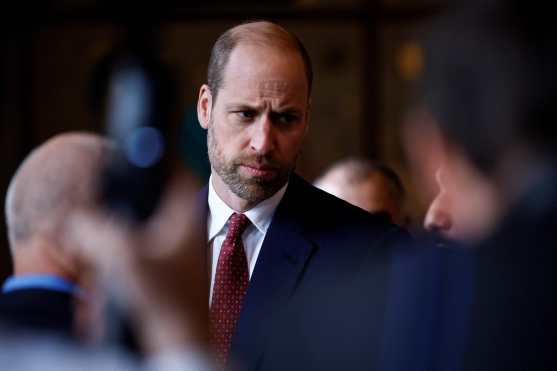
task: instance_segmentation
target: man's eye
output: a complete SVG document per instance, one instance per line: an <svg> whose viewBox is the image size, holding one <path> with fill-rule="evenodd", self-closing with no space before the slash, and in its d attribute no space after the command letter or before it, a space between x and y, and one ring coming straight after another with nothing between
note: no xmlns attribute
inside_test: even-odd
<svg viewBox="0 0 557 371"><path fill-rule="evenodd" d="M276 123L284 125L289 125L294 123L298 121L298 116L297 116L293 114L275 114L273 118Z"/></svg>
<svg viewBox="0 0 557 371"><path fill-rule="evenodd" d="M254 118L256 114L255 111L247 110L243 110L245 111L239 111L235 112L240 118L245 120Z"/></svg>

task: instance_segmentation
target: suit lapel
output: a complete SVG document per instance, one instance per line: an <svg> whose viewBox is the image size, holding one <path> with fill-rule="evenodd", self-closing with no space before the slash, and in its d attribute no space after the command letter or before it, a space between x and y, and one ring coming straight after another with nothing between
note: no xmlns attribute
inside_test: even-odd
<svg viewBox="0 0 557 371"><path fill-rule="evenodd" d="M272 223L268 231L255 267L232 342L232 354L241 362L239 366L246 370L254 370L263 353L266 340L272 329L273 323L280 311L287 303L296 286L306 264L314 248L312 244L303 234L299 224L295 222L296 218L296 208L299 202L296 196L296 189L300 186L293 180L275 213Z"/></svg>

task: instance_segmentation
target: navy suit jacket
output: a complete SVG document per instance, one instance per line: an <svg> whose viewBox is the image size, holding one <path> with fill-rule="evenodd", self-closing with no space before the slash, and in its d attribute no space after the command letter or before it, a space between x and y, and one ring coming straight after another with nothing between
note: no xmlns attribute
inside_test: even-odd
<svg viewBox="0 0 557 371"><path fill-rule="evenodd" d="M12 330L19 331L46 332L69 337L73 336L72 332L74 316L73 294L48 289L36 288L33 289L20 289L5 293L0 295L0 326Z"/></svg>
<svg viewBox="0 0 557 371"><path fill-rule="evenodd" d="M526 370L537 371L557 369L557 353L555 349L557 338L557 302L556 293L557 271L557 165L532 185L514 205L495 231L477 250L473 301L470 316L470 329L464 354L463 371L502 370Z"/></svg>
<svg viewBox="0 0 557 371"><path fill-rule="evenodd" d="M557 370L555 343L557 336L556 274L557 250L557 166L530 188L513 206L488 238L479 245L468 249L423 248L406 250L394 257L387 315L384 350L378 370L385 371L524 371Z"/></svg>
<svg viewBox="0 0 557 371"><path fill-rule="evenodd" d="M419 245L397 250L393 257L389 290L389 299L386 312L384 341L382 347L381 359L377 369L383 371L462 371L462 364L471 324L471 310L473 302L476 257L473 251L464 247L437 247L427 239L421 239Z"/></svg>
<svg viewBox="0 0 557 371"><path fill-rule="evenodd" d="M251 279L232 341L231 355L239 370L302 370L375 369L383 331L383 322L393 246L408 243L408 234L382 216L370 214L312 186L294 174L283 198L277 208L266 236ZM207 188L203 194L206 200Z"/></svg>

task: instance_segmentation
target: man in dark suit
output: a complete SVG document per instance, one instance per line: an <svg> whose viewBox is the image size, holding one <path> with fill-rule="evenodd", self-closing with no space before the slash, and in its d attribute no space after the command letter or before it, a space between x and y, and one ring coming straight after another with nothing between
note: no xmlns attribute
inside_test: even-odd
<svg viewBox="0 0 557 371"><path fill-rule="evenodd" d="M554 38L556 27L550 7L506 0L489 2L473 2L439 22L426 45L425 102L432 116L411 121L407 127L409 152L421 177L441 165L445 196L450 195L450 202L444 202L445 212L452 219L454 236L471 246L472 269L467 277L457 277L469 287L457 295L461 300L460 312L441 309L438 336L434 342L431 370L554 370L557 366L554 348L556 333L555 281L557 211L556 116L557 82L556 77L557 49ZM455 259L443 268L451 272L461 260ZM449 330L451 324L458 324L458 329Z"/></svg>
<svg viewBox="0 0 557 371"><path fill-rule="evenodd" d="M10 245L15 273L5 281L0 298L0 317L1 325L18 329L53 332L69 337L75 335L76 307L84 303L88 270L74 247L76 243L70 235L66 224L68 215L78 209L85 209L93 204L95 179L100 169L103 152L108 146L105 140L92 134L70 133L55 137L32 152L20 167L10 183L6 199L6 215Z"/></svg>
<svg viewBox="0 0 557 371"><path fill-rule="evenodd" d="M198 116L201 126L208 130L208 144L212 175L204 194L208 204L208 237L211 278L210 301L210 336L220 366L237 362L239 369L251 370L320 369L373 369L382 329L382 323L391 247L406 239L406 234L383 218L369 214L311 186L293 172L308 127L312 77L311 62L301 42L293 34L270 22L250 22L233 28L221 35L213 48L208 71L208 83L199 89Z"/></svg>

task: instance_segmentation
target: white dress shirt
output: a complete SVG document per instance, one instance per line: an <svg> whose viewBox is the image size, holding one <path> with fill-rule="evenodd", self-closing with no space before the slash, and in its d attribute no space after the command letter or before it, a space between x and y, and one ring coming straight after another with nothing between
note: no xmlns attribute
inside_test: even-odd
<svg viewBox="0 0 557 371"><path fill-rule="evenodd" d="M243 234L242 239L247 260L250 280L265 237L272 220L274 213L286 190L288 183L271 197L261 202L251 209L244 213L251 223ZM210 304L212 300L213 288L217 265L220 251L228 230L228 221L230 217L235 211L231 208L219 197L214 188L211 177L209 180L209 189L208 198L209 212L207 225L208 229L208 244L211 251L212 260L211 266Z"/></svg>

